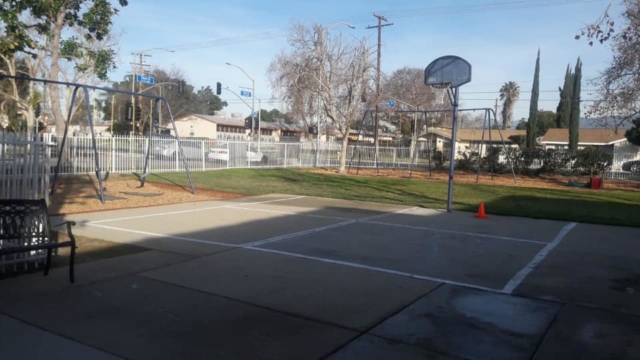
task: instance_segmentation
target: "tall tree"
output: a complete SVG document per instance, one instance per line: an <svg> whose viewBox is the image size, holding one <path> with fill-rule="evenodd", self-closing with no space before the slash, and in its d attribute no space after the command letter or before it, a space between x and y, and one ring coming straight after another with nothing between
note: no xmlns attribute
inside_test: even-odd
<svg viewBox="0 0 640 360"><path fill-rule="evenodd" d="M530 107L529 118L527 125L526 140L526 146L528 149L532 149L536 147L538 107L539 93L539 85L540 63L540 50L538 50L534 74L534 79L533 83L530 103Z"/></svg>
<svg viewBox="0 0 640 360"><path fill-rule="evenodd" d="M290 49L279 54L270 64L269 71L273 88L281 95L287 107L287 111L308 119L317 114L318 108L340 134L343 140L340 155L340 163L338 172L345 172L349 133L352 126L362 115L361 102L362 96L370 85L367 80L372 78L371 73L373 65L369 55L369 45L364 38L355 40L341 35L331 36L325 28L319 24L308 26L296 22L289 33Z"/></svg>
<svg viewBox="0 0 640 360"><path fill-rule="evenodd" d="M115 68L115 51L111 48L97 49L88 45L102 41L111 33L112 19L118 11L109 0L26 0L22 1L3 1L2 11L0 17L4 24L6 36L0 41L0 53L11 54L26 52L35 56L33 49L45 49L48 73L47 80L59 81L63 61L69 62L78 69L86 72L90 70L101 80L106 80L108 72ZM61 86L48 84L47 88L50 99L53 116L56 122L57 133L63 132L66 118L63 113ZM127 6L127 0L117 0L121 6ZM34 29L35 35L29 34L29 29Z"/></svg>
<svg viewBox="0 0 640 360"><path fill-rule="evenodd" d="M574 80L574 75L570 65L567 65L563 87L559 88L560 96L560 100L558 106L556 110L556 124L557 128L568 128L571 114Z"/></svg>
<svg viewBox="0 0 640 360"><path fill-rule="evenodd" d="M625 136L628 140L630 143L635 145L640 146L640 119L636 119L632 121L633 125L633 127L632 127L625 132Z"/></svg>
<svg viewBox="0 0 640 360"><path fill-rule="evenodd" d="M593 118L595 124L609 128L613 128L616 132L630 124L640 113L640 58L638 54L640 50L640 2L636 0L622 0L623 9L619 21L613 21L614 17L611 13L611 3L601 17L581 30L580 34L576 35L576 39L586 38L591 47L594 43L604 44L608 42L613 52L612 61L600 76L589 82L597 88L598 97L587 110L586 115Z"/></svg>
<svg viewBox="0 0 640 360"><path fill-rule="evenodd" d="M502 117L503 121L502 125L502 129L510 129L511 127L513 115L513 109L520 96L520 90L519 86L516 82L510 81L502 85L499 92L500 94L500 99L502 102Z"/></svg>
<svg viewBox="0 0 640 360"><path fill-rule="evenodd" d="M573 77L573 95L571 99L571 111L569 121L569 150L572 152L576 152L578 147L579 139L580 108L581 77L582 73L582 64L580 58L578 58L575 68L575 73Z"/></svg>

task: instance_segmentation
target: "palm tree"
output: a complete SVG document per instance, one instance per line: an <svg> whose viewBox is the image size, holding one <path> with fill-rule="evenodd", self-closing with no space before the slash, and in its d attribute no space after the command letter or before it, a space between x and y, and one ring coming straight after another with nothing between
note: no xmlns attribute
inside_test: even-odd
<svg viewBox="0 0 640 360"><path fill-rule="evenodd" d="M510 81L502 85L500 89L500 99L502 102L502 117L503 121L502 128L505 129L510 129L512 121L513 114L513 110L515 103L519 100L520 90L519 86L516 82Z"/></svg>

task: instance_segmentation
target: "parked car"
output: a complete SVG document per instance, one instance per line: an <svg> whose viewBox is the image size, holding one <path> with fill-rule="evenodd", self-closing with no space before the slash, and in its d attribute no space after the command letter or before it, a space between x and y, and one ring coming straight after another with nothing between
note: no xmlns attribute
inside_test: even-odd
<svg viewBox="0 0 640 360"><path fill-rule="evenodd" d="M177 145L177 141L173 140L164 139L159 141L154 141L153 145L154 149L154 153L157 158L175 158L178 149ZM199 142L184 141L186 142L181 142L181 146L185 156L188 159L202 159L203 155L202 144Z"/></svg>
<svg viewBox="0 0 640 360"><path fill-rule="evenodd" d="M207 157L210 160L215 160L228 162L230 158L230 154L229 143L224 143L210 148ZM246 158L248 162L260 162L264 164L268 163L268 157L261 152L260 152L252 145L248 147L245 153ZM245 146L243 144L239 146Z"/></svg>
<svg viewBox="0 0 640 360"><path fill-rule="evenodd" d="M629 161L622 164L621 168L625 171L628 171L636 173L640 173L640 160L632 160L634 161Z"/></svg>

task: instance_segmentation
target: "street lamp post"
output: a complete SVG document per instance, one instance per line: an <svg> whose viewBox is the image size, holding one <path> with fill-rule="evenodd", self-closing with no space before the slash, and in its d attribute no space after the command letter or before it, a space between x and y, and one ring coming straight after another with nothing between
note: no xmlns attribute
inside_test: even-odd
<svg viewBox="0 0 640 360"><path fill-rule="evenodd" d="M226 65L235 67L239 69L250 79L252 83L251 94L252 101L251 110L252 111L251 116L252 121L251 122L251 134L255 136L254 123L255 115L254 117L255 109L255 80L243 69L240 66L226 62ZM259 127L258 128L258 151L260 151L260 137L261 139L260 129L261 125L259 121L258 123Z"/></svg>
<svg viewBox="0 0 640 360"><path fill-rule="evenodd" d="M324 41L325 35L332 29L339 26L344 25L352 29L355 29L355 26L349 23L345 22L339 22L325 28L320 32L319 37L319 43L318 50L320 50L319 58L321 58L320 64L324 71L324 54L321 50L324 46ZM317 119L316 126L317 124L316 135L316 149L315 166L317 167L319 162L320 132L320 120L321 120L319 107L320 101L319 99L316 99L317 103L316 104ZM325 125L325 130L326 142L328 142L328 130ZM325 78L322 75L321 78Z"/></svg>

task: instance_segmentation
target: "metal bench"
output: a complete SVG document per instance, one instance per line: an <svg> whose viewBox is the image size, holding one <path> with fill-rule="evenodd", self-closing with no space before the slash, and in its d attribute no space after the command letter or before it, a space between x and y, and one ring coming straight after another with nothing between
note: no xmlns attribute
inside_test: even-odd
<svg viewBox="0 0 640 360"><path fill-rule="evenodd" d="M62 247L70 247L69 272L70 283L75 283L74 268L76 242L71 228L77 224L72 221L64 222L53 227L66 226L70 241L58 242L58 231L52 231L47 205L45 199L35 200L13 199L0 199L0 264L2 259L9 255L24 253L38 254L46 249L46 260L44 272L44 276L48 276L51 260L52 252Z"/></svg>

